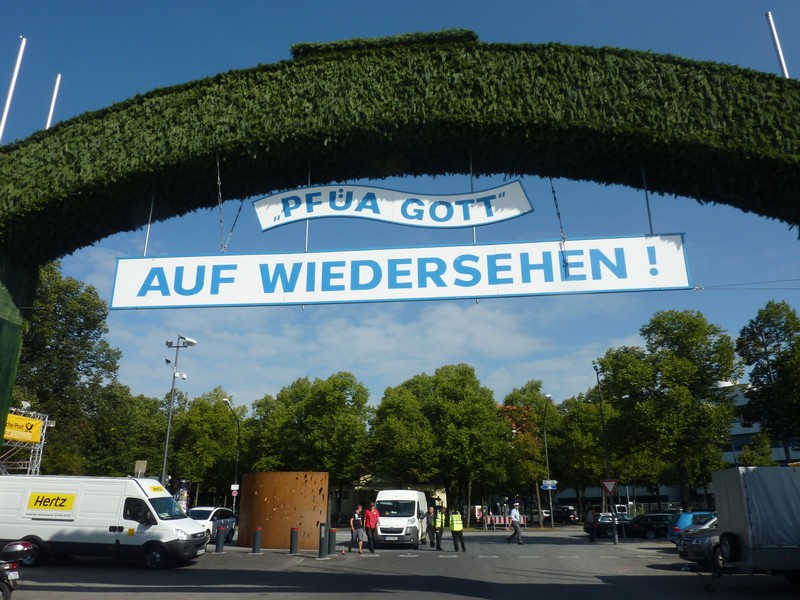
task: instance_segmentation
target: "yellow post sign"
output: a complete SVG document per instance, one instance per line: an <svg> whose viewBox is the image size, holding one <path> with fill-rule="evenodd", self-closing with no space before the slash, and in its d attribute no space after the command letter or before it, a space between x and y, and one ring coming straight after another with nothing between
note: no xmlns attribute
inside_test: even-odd
<svg viewBox="0 0 800 600"><path fill-rule="evenodd" d="M42 420L22 416L13 414L8 414L4 437L5 440L21 442L39 443L41 441L42 427Z"/></svg>

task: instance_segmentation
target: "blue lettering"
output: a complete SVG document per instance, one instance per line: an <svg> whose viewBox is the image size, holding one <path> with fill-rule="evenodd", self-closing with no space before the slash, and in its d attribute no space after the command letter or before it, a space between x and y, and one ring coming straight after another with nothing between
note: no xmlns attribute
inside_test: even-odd
<svg viewBox="0 0 800 600"><path fill-rule="evenodd" d="M592 276L593 281L602 279L601 264L608 268L618 279L627 279L627 271L624 251L623 248L615 248L615 263L599 249L590 249L589 253Z"/></svg>
<svg viewBox="0 0 800 600"><path fill-rule="evenodd" d="M511 259L511 253L502 253L504 254L490 255L487 256L488 265L488 284L493 285L510 284L514 282L512 277L502 278L498 277L498 273L511 271L511 264L499 265L498 261Z"/></svg>
<svg viewBox="0 0 800 600"><path fill-rule="evenodd" d="M481 278L481 274L480 270L472 266L466 265L467 262L476 263L479 261L479 256L468 254L456 257L453 265L455 272L456 272L462 275L468 275L472 278L468 279L455 278L454 283L455 285L461 287L471 287L480 283Z"/></svg>
<svg viewBox="0 0 800 600"><path fill-rule="evenodd" d="M420 200L416 198L408 198L401 204L401 213L404 218L411 220L423 220L424 208L424 203ZM412 204L415 208L411 209Z"/></svg>
<svg viewBox="0 0 800 600"><path fill-rule="evenodd" d="M286 267L285 263L276 263L274 266L274 273L270 277L269 264L263 264L259 265L261 276L262 286L264 293L275 293L277 281L280 281L281 289L285 292L294 292L300 272L303 263L292 263L291 275L287 275Z"/></svg>
<svg viewBox="0 0 800 600"><path fill-rule="evenodd" d="M345 194L343 189L339 189L338 193L331 191L329 194L329 205L332 210L341 211L349 210L353 200L353 192L348 190ZM337 195L339 199L344 199L344 204L340 205L337 204Z"/></svg>
<svg viewBox="0 0 800 600"><path fill-rule="evenodd" d="M379 263L373 260L356 260L351 263L351 290L367 290L376 288L380 282L382 273ZM371 280L362 282L361 279L361 268L371 269Z"/></svg>
<svg viewBox="0 0 800 600"><path fill-rule="evenodd" d="M184 288L183 284L184 276L184 267L180 266L176 267L174 285L176 293L183 296L188 296L196 294L201 291L204 284L205 266L197 266L197 269L194 286L193 288L189 289Z"/></svg>
<svg viewBox="0 0 800 600"><path fill-rule="evenodd" d="M343 261L324 261L322 264L321 291L343 291L345 288L344 284L334 284L332 280L344 279L344 272L334 272L333 269L338 268L344 268L347 262Z"/></svg>
<svg viewBox="0 0 800 600"><path fill-rule="evenodd" d="M405 282L399 282L399 277L411 277L410 269L400 269L400 265L410 265L412 261L410 259L388 259L388 289L404 289L411 288L413 284L409 281Z"/></svg>
<svg viewBox="0 0 800 600"><path fill-rule="evenodd" d="M299 196L289 196L282 199L283 213L286 218L291 217L291 212L297 208L301 205L301 200Z"/></svg>
<svg viewBox="0 0 800 600"><path fill-rule="evenodd" d="M155 267L150 269L136 297L142 297L151 291L156 292L160 292L161 295L167 297L171 295L163 267Z"/></svg>
<svg viewBox="0 0 800 600"><path fill-rule="evenodd" d="M582 256L584 252L581 250L567 250L559 252L560 259L562 264L565 265L564 270L564 275L561 280L566 281L570 280L579 281L586 280L586 274L574 274L573 269L580 269L584 268L584 261L572 261L568 258L571 256Z"/></svg>
<svg viewBox="0 0 800 600"><path fill-rule="evenodd" d="M465 200L458 200L454 203L462 208L462 215L464 221L471 221L470 206L476 202L472 199L467 199Z"/></svg>
<svg viewBox="0 0 800 600"><path fill-rule="evenodd" d="M322 204L322 201L315 201L314 198L321 196L321 192L312 192L305 195L306 210L307 214L314 213L314 207Z"/></svg>
<svg viewBox="0 0 800 600"><path fill-rule="evenodd" d="M441 201L436 201L431 205L430 212L430 216L433 221L438 222L443 222L448 221L452 219L454 210L453 206L449 202ZM437 208L444 205L445 209L445 214L441 217L437 215Z"/></svg>
<svg viewBox="0 0 800 600"><path fill-rule="evenodd" d="M361 200L357 206L354 212L360 212L364 210L369 209L374 214L381 214L378 202L373 192L368 192Z"/></svg>
<svg viewBox="0 0 800 600"><path fill-rule="evenodd" d="M542 271L544 278L544 282L553 282L554 278L551 252L542 252L542 263L531 263L529 253L524 252L520 254L520 266L522 282L528 284L532 282L531 272L534 270Z"/></svg>
<svg viewBox="0 0 800 600"><path fill-rule="evenodd" d="M476 202L483 204L486 212L487 217L490 217L494 215L493 208L491 203L497 196L493 194L491 195L477 198Z"/></svg>
<svg viewBox="0 0 800 600"><path fill-rule="evenodd" d="M447 287L441 276L446 272L446 263L442 259L434 257L428 258L418 258L417 270L418 268L418 287L421 289L428 287L428 280L432 281L436 287Z"/></svg>
<svg viewBox="0 0 800 600"><path fill-rule="evenodd" d="M306 265L306 291L311 292L315 291L316 275L316 263L310 260Z"/></svg>
<svg viewBox="0 0 800 600"><path fill-rule="evenodd" d="M237 271L237 264L230 264L228 265L212 265L211 288L210 294L215 295L219 294L220 285L224 283L234 283L235 279L232 277L223 277L221 273L225 270L230 270Z"/></svg>

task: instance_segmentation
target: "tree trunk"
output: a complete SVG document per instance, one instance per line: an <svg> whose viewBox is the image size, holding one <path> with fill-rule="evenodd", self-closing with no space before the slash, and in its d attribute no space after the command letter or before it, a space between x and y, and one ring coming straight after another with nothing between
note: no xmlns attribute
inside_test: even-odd
<svg viewBox="0 0 800 600"><path fill-rule="evenodd" d="M689 511L689 503L690 499L689 494L689 479L688 466L684 460L678 463L679 489L681 508L685 512Z"/></svg>

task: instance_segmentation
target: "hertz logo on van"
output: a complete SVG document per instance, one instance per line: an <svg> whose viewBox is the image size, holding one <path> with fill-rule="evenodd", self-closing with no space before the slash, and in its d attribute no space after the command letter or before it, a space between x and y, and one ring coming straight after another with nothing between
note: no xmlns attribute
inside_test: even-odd
<svg viewBox="0 0 800 600"><path fill-rule="evenodd" d="M48 512L72 512L77 494L63 493L50 493L32 492L29 498L27 506L27 510L31 512L45 511Z"/></svg>

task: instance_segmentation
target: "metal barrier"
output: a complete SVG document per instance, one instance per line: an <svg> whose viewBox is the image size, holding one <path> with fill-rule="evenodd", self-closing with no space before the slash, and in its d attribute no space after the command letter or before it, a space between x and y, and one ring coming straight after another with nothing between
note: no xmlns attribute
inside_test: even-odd
<svg viewBox="0 0 800 600"><path fill-rule="evenodd" d="M510 516L496 516L492 515L484 517L486 524L495 530L497 525L503 526L505 528L510 528L511 526L512 520ZM520 519L520 526L523 528L527 528L527 517L521 514Z"/></svg>

